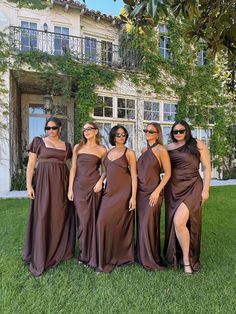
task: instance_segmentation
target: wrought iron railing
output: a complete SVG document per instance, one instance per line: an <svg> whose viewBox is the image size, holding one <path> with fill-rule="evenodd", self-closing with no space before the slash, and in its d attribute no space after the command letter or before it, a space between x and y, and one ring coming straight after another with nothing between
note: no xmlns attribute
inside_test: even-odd
<svg viewBox="0 0 236 314"><path fill-rule="evenodd" d="M53 55L64 55L65 53L69 53L81 63L94 63L116 68L121 69L133 70L136 71L140 69L141 61L141 55L139 51L135 49L129 49L118 45L114 45L112 42L106 41L99 41L93 38L87 37L80 37L35 29L12 26L10 28L10 39L15 48L20 51L25 51L38 50Z"/></svg>

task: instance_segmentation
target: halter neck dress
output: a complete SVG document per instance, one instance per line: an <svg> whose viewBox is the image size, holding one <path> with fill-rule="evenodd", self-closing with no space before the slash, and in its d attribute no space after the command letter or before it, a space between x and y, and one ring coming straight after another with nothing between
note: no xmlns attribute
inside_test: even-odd
<svg viewBox="0 0 236 314"><path fill-rule="evenodd" d="M96 217L101 197L101 192L95 193L93 189L100 177L99 169L101 164L101 158L93 154L82 153L77 155L77 166L75 178L73 187L74 195L74 201L76 209L78 226L77 228L78 230L79 250L80 250L79 256L79 260L84 263L92 267L96 267L97 263L96 242Z"/></svg>
<svg viewBox="0 0 236 314"><path fill-rule="evenodd" d="M129 201L132 193L131 178L128 161L126 155L127 148L126 147L123 155L115 160L111 161L109 158L109 152L104 159L104 163L106 170L106 186L99 211L97 223L97 238L98 260L97 271L106 272L111 272L115 266L118 266L130 264L134 262L134 211L129 211Z"/></svg>
<svg viewBox="0 0 236 314"><path fill-rule="evenodd" d="M137 218L138 234L136 246L137 257L140 264L146 269L151 271L162 270L160 252L160 220L161 208L163 197L162 192L160 195L157 203L154 207L149 205L149 198L152 193L160 183L160 176L161 168L158 160L151 149L159 144L157 142L151 146L148 146L146 151L139 157L137 165L138 179L137 208Z"/></svg>
<svg viewBox="0 0 236 314"><path fill-rule="evenodd" d="M75 219L73 203L68 200L67 196L69 171L65 163L66 160L72 157L71 145L66 142L66 150L47 147L41 137L35 137L29 147L29 151L37 155L37 165L33 181L33 185L35 193L35 198L31 203L30 215L28 223L24 253L24 260L29 266L30 271L36 276L40 276L46 270L57 265L61 261L66 260L72 257L74 253L75 237Z"/></svg>
<svg viewBox="0 0 236 314"><path fill-rule="evenodd" d="M193 271L198 271L200 266L200 252L201 230L201 195L203 187L203 183L199 171L200 158L190 153L186 144L185 144L180 147L173 150L168 151L170 158L172 175L165 188L165 204L166 212L165 235L164 254L166 262L176 268L181 259L182 255L175 233L173 219L177 209L182 202L188 207L189 213L189 220L187 226L190 233L190 261Z"/></svg>

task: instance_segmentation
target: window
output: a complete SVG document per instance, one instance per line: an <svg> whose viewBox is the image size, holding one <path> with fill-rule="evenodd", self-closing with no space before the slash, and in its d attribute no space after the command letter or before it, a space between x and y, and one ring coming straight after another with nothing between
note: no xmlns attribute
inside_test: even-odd
<svg viewBox="0 0 236 314"><path fill-rule="evenodd" d="M144 120L153 121L159 121L159 103L155 102L144 101Z"/></svg>
<svg viewBox="0 0 236 314"><path fill-rule="evenodd" d="M112 147L111 146L109 142L109 133L112 127L112 124L111 123L97 122L96 121L97 126L98 126L101 137L101 143L107 147L108 148Z"/></svg>
<svg viewBox="0 0 236 314"><path fill-rule="evenodd" d="M135 101L132 99L128 99L118 98L118 118L129 119L135 119Z"/></svg>
<svg viewBox="0 0 236 314"><path fill-rule="evenodd" d="M171 126L164 126L162 132L163 130L163 144L166 145L172 141L170 137Z"/></svg>
<svg viewBox="0 0 236 314"><path fill-rule="evenodd" d="M25 29L22 29L21 32L21 50L26 51L37 49L37 31L33 31L36 30L37 30L37 23L34 23L25 21L21 21L21 27ZM30 30L27 30L28 29Z"/></svg>
<svg viewBox="0 0 236 314"><path fill-rule="evenodd" d="M54 31L56 34L54 40L54 55L63 55L69 48L69 28L57 26L54 27Z"/></svg>
<svg viewBox="0 0 236 314"><path fill-rule="evenodd" d="M104 63L110 65L112 64L112 42L104 41L102 41L101 44L101 57L102 63Z"/></svg>
<svg viewBox="0 0 236 314"><path fill-rule="evenodd" d="M29 112L28 110L29 116L29 143L32 141L35 136L43 136L44 134L44 128L47 117L48 119L51 115L52 114L47 112L47 111L42 104L30 104L29 107ZM61 115L57 117L61 120L62 124L61 140L67 140L67 136L68 132L67 127L67 119L65 115L61 116ZM52 115L56 116L55 114Z"/></svg>
<svg viewBox="0 0 236 314"><path fill-rule="evenodd" d="M192 130L191 128L191 133L193 137L193 138L197 139L198 137L198 129L197 128L193 128Z"/></svg>
<svg viewBox="0 0 236 314"><path fill-rule="evenodd" d="M89 60L96 61L97 57L96 54L97 56L97 40L95 38L85 37L85 58Z"/></svg>
<svg viewBox="0 0 236 314"><path fill-rule="evenodd" d="M212 129L201 129L201 139L209 148L210 143L210 139L212 135Z"/></svg>
<svg viewBox="0 0 236 314"><path fill-rule="evenodd" d="M170 38L168 35L168 29L166 25L162 24L160 25L159 25L160 43L160 52L163 57L167 59L170 59L170 52L169 48Z"/></svg>
<svg viewBox="0 0 236 314"><path fill-rule="evenodd" d="M205 49L201 49L198 53L198 65L204 65L206 63L205 54Z"/></svg>
<svg viewBox="0 0 236 314"><path fill-rule="evenodd" d="M113 98L111 97L102 96L98 96L99 102L102 105L98 105L100 106L94 108L94 116L105 117L113 117Z"/></svg>
<svg viewBox="0 0 236 314"><path fill-rule="evenodd" d="M177 105L175 104L168 104L164 103L164 121L168 121L173 122L175 121L176 111Z"/></svg>

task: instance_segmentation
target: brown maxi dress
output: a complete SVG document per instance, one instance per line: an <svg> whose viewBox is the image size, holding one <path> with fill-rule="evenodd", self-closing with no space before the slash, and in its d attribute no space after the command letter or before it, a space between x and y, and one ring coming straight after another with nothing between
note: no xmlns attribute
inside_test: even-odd
<svg viewBox="0 0 236 314"><path fill-rule="evenodd" d="M164 253L165 261L176 269L179 262L181 262L182 255L175 233L173 219L176 211L182 202L189 208L189 220L187 225L190 233L190 261L193 271L198 271L200 266L200 252L201 230L201 196L203 185L199 172L199 167L200 159L189 152L186 143L184 145L176 149L168 151L170 158L172 175L165 188L166 221L165 228L165 236Z"/></svg>
<svg viewBox="0 0 236 314"><path fill-rule="evenodd" d="M101 164L101 159L97 156L93 154L82 153L78 154L77 161L77 167L76 174L73 187L74 195L74 201L76 209L78 221L78 236L80 253L79 256L79 260L87 264L92 267L96 267L97 262L96 251L96 219L97 211L100 201L101 196L101 192L97 193L94 192L93 189L100 177L99 168Z"/></svg>
<svg viewBox="0 0 236 314"><path fill-rule="evenodd" d="M161 194L156 205L151 207L149 204L149 198L152 193L160 183L160 174L161 170L159 162L152 150L158 143L155 144L147 147L149 148L139 157L137 165L138 175L137 211L138 235L136 246L137 256L139 263L143 265L144 268L151 271L162 270L160 252L160 216L163 197Z"/></svg>
<svg viewBox="0 0 236 314"><path fill-rule="evenodd" d="M133 263L134 261L134 211L129 211L129 202L132 192L131 177L128 166L128 161L126 155L126 148L123 155L117 159L112 161L108 159L109 154L104 158L104 163L106 170L107 179L106 188L102 199L97 221L97 234L98 256L98 262L97 271L106 272L111 272L115 266Z"/></svg>
<svg viewBox="0 0 236 314"><path fill-rule="evenodd" d="M36 136L29 147L29 151L33 153L37 154L37 166L33 181L33 185L35 192L35 198L32 202L27 230L26 240L24 252L24 260L29 266L30 271L36 276L40 276L44 271L56 265L60 262L68 259L72 257L74 253L75 237L75 219L73 203L68 201L67 194L69 172L64 160L71 158L72 152L70 144L66 143L66 150L51 148L47 148L42 138Z"/></svg>

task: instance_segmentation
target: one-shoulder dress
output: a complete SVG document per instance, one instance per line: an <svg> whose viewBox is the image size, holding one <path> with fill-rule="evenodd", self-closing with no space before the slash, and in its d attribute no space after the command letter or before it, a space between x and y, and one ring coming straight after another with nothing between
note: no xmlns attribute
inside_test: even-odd
<svg viewBox="0 0 236 314"><path fill-rule="evenodd" d="M79 249L80 251L79 256L79 260L84 263L92 267L96 267L97 263L96 235L96 218L97 212L101 197L101 192L95 193L93 189L100 177L99 168L101 164L101 160L98 156L93 154L82 153L77 155L77 166L75 178L73 187L74 197L74 201L76 209L78 221L78 231Z"/></svg>
<svg viewBox="0 0 236 314"><path fill-rule="evenodd" d="M161 168L158 160L151 149L159 143L155 143L154 145L148 147L146 151L139 157L137 165L138 177L137 209L137 228L138 234L136 248L137 257L140 264L146 269L152 271L165 269L163 268L160 254L160 218L163 196L161 193L157 203L154 207L149 205L149 198L152 192L156 189L160 182L160 176Z"/></svg>
<svg viewBox="0 0 236 314"><path fill-rule="evenodd" d="M176 149L168 151L170 158L172 175L165 188L165 200L166 214L165 233L164 256L166 262L176 268L179 263L181 263L182 254L175 234L173 219L176 211L182 202L188 207L189 213L189 220L187 226L190 233L190 249L189 253L190 257L190 261L193 271L198 271L200 266L200 252L201 230L201 195L203 187L203 183L199 171L200 158L190 153L185 143L184 145Z"/></svg>
<svg viewBox="0 0 236 314"><path fill-rule="evenodd" d="M46 147L42 138L35 137L29 147L30 152L37 154L37 165L33 181L33 185L35 193L35 198L31 203L31 208L27 230L25 247L24 252L24 260L29 266L30 271L36 276L40 276L43 272L59 263L72 257L74 253L75 237L75 219L73 203L68 200L67 196L69 172L65 162L66 160L71 158L72 152L70 144L66 143L66 150Z"/></svg>
<svg viewBox="0 0 236 314"><path fill-rule="evenodd" d="M132 192L131 178L128 161L126 155L126 148L123 155L118 159L111 161L109 158L109 152L104 159L104 165L106 169L106 186L99 210L97 222L97 238L98 260L97 271L106 272L111 272L115 266L118 266L130 264L134 262L134 211L129 211L129 202Z"/></svg>

